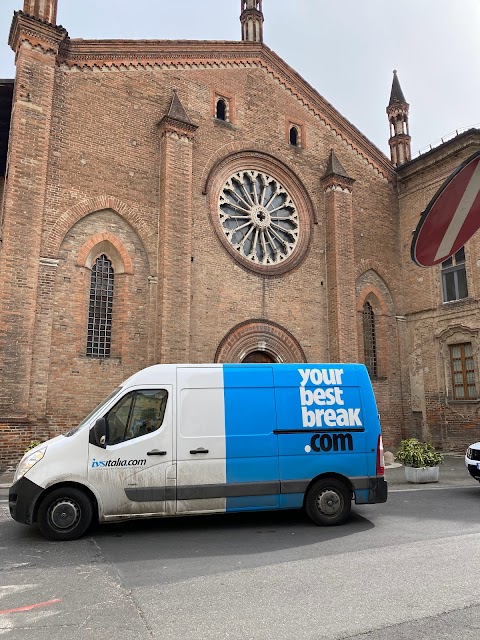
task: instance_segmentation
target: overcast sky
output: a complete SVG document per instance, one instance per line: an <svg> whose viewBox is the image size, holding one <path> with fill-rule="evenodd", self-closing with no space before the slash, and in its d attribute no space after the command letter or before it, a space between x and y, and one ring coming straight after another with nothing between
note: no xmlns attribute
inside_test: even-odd
<svg viewBox="0 0 480 640"><path fill-rule="evenodd" d="M385 110L389 99L393 69L397 69L403 92L410 105L410 129L413 155L456 130L480 124L480 0L369 0L264 0L264 41L363 133L388 155L389 128ZM72 38L240 40L240 0L81 0L58 0L58 23L65 27ZM0 0L0 78L14 78L14 56L7 43L13 11L23 7L23 0Z"/></svg>

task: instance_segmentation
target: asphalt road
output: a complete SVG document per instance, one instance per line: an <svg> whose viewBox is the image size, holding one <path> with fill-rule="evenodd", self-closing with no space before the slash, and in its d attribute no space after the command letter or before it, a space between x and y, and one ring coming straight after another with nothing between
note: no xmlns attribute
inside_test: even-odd
<svg viewBox="0 0 480 640"><path fill-rule="evenodd" d="M106 525L97 529L91 536L68 544L45 541L35 529L16 524L6 514L6 503L0 504L0 636L7 639L70 640L97 638L201 640L206 639L261 640L325 639L378 640L389 638L456 639L478 634L480 615L478 568L480 564L480 486L467 478L459 486L444 488L394 486L386 505L355 506L349 523L337 528L317 528L296 511L132 522Z"/></svg>

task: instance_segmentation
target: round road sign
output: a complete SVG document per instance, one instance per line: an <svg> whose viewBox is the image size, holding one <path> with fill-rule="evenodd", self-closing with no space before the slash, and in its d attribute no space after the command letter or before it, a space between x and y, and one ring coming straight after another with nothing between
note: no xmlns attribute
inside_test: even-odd
<svg viewBox="0 0 480 640"><path fill-rule="evenodd" d="M444 183L432 199L422 215L413 237L411 248L411 257L416 264L423 267L429 267L440 263L456 253L472 236L480 227L480 151L478 151L457 168L453 173Z"/></svg>

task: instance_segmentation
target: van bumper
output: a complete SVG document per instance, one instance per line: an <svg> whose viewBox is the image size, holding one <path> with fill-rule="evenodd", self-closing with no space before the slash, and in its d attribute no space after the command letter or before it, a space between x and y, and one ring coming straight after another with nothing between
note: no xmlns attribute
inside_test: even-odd
<svg viewBox="0 0 480 640"><path fill-rule="evenodd" d="M382 503L387 502L388 486L384 476L376 476L372 477L369 476L365 477L356 477L351 479L355 495L355 504L371 504Z"/></svg>
<svg viewBox="0 0 480 640"><path fill-rule="evenodd" d="M25 524L33 524L34 520L34 513L37 502L44 489L26 478L22 477L10 487L9 494L9 508L11 517L18 522Z"/></svg>
<svg viewBox="0 0 480 640"><path fill-rule="evenodd" d="M370 479L371 483L369 489L369 504L382 503L387 502L388 488L388 484L384 477L376 477Z"/></svg>

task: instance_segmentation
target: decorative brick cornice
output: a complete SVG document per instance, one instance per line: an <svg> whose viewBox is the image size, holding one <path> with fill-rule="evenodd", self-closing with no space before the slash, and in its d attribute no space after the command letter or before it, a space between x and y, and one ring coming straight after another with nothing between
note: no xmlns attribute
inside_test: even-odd
<svg viewBox="0 0 480 640"><path fill-rule="evenodd" d="M397 134L389 139L389 142L390 146L393 146L400 142L410 142L411 140L411 136L405 133L399 133L401 134Z"/></svg>
<svg viewBox="0 0 480 640"><path fill-rule="evenodd" d="M181 138L186 138L189 140L193 140L198 126L193 124L185 122L166 116L159 122L159 128L163 135L171 134L176 135Z"/></svg>
<svg viewBox="0 0 480 640"><path fill-rule="evenodd" d="M354 179L336 175L331 175L327 177L322 179L322 183L324 188L325 193L333 191L339 191L347 193L352 194L352 187L355 181Z"/></svg>
<svg viewBox="0 0 480 640"><path fill-rule="evenodd" d="M408 115L409 109L409 103L396 103L392 105L389 105L386 109L387 114L391 117L395 117L399 115Z"/></svg>
<svg viewBox="0 0 480 640"><path fill-rule="evenodd" d="M14 15L9 36L9 46L16 52L22 42L26 41L33 47L40 47L43 52L57 54L61 44L68 36L67 32L63 27L54 25L34 18L18 10Z"/></svg>
<svg viewBox="0 0 480 640"><path fill-rule="evenodd" d="M402 165L396 169L398 177L402 181L413 177L424 171L430 171L433 165L438 165L452 157L456 154L465 154L465 159L468 153L473 153L476 149L480 149L480 128L472 128L465 131L422 154Z"/></svg>
<svg viewBox="0 0 480 640"><path fill-rule="evenodd" d="M179 41L81 40L71 40L67 39L60 48L58 60L68 68L75 69L95 69L105 71L112 69L125 71L137 69L153 70L174 69L233 69L249 68L262 69L281 85L327 127L338 136L359 155L379 174L393 184L396 184L396 174L391 162L386 156L297 73L276 54L263 44L255 42L200 41Z"/></svg>

